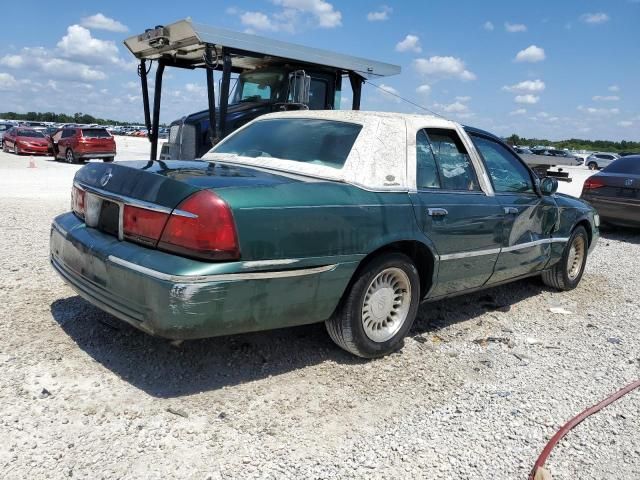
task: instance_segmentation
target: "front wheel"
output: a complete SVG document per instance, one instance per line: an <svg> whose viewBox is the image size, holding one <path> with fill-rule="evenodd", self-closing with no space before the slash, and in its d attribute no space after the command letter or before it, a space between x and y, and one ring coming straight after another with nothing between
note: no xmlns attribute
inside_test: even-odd
<svg viewBox="0 0 640 480"><path fill-rule="evenodd" d="M390 253L374 259L363 267L349 289L331 318L325 322L329 335L338 346L355 355L366 358L374 358L386 355L401 347L405 336L413 324L418 308L420 296L420 278L415 266L409 257L400 253Z"/></svg>
<svg viewBox="0 0 640 480"><path fill-rule="evenodd" d="M16 155L20 155L20 151L16 143L14 143L13 149L13 153Z"/></svg>
<svg viewBox="0 0 640 480"><path fill-rule="evenodd" d="M588 168L591 170L597 170L598 166L596 162L589 162L588 164Z"/></svg>
<svg viewBox="0 0 640 480"><path fill-rule="evenodd" d="M587 232L584 227L578 226L572 233L563 253L561 260L550 269L542 273L542 279L545 284L559 290L571 290L577 287L583 275L586 264L588 252L588 237Z"/></svg>

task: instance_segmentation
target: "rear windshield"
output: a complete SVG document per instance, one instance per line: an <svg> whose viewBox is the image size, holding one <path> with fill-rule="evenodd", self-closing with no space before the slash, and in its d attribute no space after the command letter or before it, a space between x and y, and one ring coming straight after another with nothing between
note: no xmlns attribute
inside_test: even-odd
<svg viewBox="0 0 640 480"><path fill-rule="evenodd" d="M0 131L4 131L8 130L12 127L11 125L1 124L0 125Z"/></svg>
<svg viewBox="0 0 640 480"><path fill-rule="evenodd" d="M336 121L313 119L273 119L259 121L240 131L213 149L211 152L233 154L254 158L263 157L271 157L327 166L335 168L342 168L362 127L356 124Z"/></svg>
<svg viewBox="0 0 640 480"><path fill-rule="evenodd" d="M46 136L42 132L34 130L27 130L21 129L17 131L17 136L26 137L43 138Z"/></svg>
<svg viewBox="0 0 640 480"><path fill-rule="evenodd" d="M82 129L82 136L86 138L108 138L111 136L106 129L98 128L85 128L87 129Z"/></svg>
<svg viewBox="0 0 640 480"><path fill-rule="evenodd" d="M624 158L617 160L603 170L604 172L613 173L618 173L636 175L640 175L640 156L629 156L631 157Z"/></svg>

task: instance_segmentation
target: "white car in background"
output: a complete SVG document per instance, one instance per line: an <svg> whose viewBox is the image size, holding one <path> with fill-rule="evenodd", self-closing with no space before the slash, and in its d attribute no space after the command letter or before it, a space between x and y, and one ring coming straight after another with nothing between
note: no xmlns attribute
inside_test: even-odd
<svg viewBox="0 0 640 480"><path fill-rule="evenodd" d="M585 160L585 165L591 170L596 170L604 168L610 165L614 161L620 158L620 155L615 153L601 152L596 152L591 155Z"/></svg>

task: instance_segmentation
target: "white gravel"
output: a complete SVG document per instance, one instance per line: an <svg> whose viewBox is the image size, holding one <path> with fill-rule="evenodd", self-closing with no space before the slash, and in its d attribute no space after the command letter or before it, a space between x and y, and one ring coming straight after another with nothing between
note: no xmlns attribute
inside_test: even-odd
<svg viewBox="0 0 640 480"><path fill-rule="evenodd" d="M0 438L0 470L2 478L117 478L272 479L337 478L524 479L546 442L562 423L640 376L639 298L640 231L605 231L579 288L569 293L553 292L534 279L447 301L424 305L403 351L378 361L361 361L334 347L321 325L183 343L179 348L134 330L78 298L51 269L48 262L48 236L51 217L68 209L71 178L78 167L36 158L37 168L28 168L29 158L0 153L0 266ZM599 478L640 479L640 392L635 392L580 424L553 453L548 464L554 479ZM145 158L147 145L143 139L128 139L117 158ZM579 192L580 182L560 186ZM583 182L587 169L575 169ZM557 306L571 313L550 313Z"/></svg>

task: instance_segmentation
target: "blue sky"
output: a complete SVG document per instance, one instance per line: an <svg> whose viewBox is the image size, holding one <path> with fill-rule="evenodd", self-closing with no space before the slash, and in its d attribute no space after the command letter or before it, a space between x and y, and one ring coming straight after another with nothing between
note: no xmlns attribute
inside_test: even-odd
<svg viewBox="0 0 640 480"><path fill-rule="evenodd" d="M640 42L638 35L640 0L577 1L436 1L290 0L155 2L112 1L108 2L45 2L24 0L3 5L3 23L0 51L0 111L32 111L81 112L118 119L141 121L142 115L139 82L132 57L122 44L123 39L150 27L188 17L200 22L402 65L401 75L377 80L377 84L455 120L490 130L499 135L517 134L558 139L568 137L640 140ZM162 121L169 121L206 106L204 73L171 70L164 77ZM364 86L363 109L414 112L418 109L370 86ZM343 97L351 98L348 88Z"/></svg>

